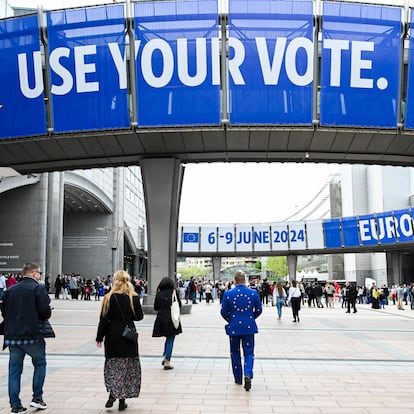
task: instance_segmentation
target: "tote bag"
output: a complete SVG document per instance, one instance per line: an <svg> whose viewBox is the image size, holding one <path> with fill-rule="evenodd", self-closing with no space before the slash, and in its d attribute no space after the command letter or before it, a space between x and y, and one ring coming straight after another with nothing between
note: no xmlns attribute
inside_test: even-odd
<svg viewBox="0 0 414 414"><path fill-rule="evenodd" d="M178 301L176 294L176 290L174 288L172 295L171 314L172 323L176 329L179 327L180 321L180 309Z"/></svg>

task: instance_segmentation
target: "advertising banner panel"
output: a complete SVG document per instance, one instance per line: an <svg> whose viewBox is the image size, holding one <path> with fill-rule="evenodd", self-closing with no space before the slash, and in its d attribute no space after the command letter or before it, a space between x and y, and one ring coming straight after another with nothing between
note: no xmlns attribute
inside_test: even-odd
<svg viewBox="0 0 414 414"><path fill-rule="evenodd" d="M217 236L218 238L218 251L223 252L235 252L235 230L234 226L219 225Z"/></svg>
<svg viewBox="0 0 414 414"><path fill-rule="evenodd" d="M288 222L289 234L289 246L290 250L302 250L306 249L306 235L305 222Z"/></svg>
<svg viewBox="0 0 414 414"><path fill-rule="evenodd" d="M272 251L285 251L289 250L289 233L287 223L271 223L272 246Z"/></svg>
<svg viewBox="0 0 414 414"><path fill-rule="evenodd" d="M325 247L324 242L323 231L322 220L314 220L310 221L306 221L306 227L307 249L322 249Z"/></svg>
<svg viewBox="0 0 414 414"><path fill-rule="evenodd" d="M220 68L218 12L217 0L189 0L191 1L170 2L162 1L154 2L148 1L134 3L135 24L136 72L137 85L138 125L143 127L154 126L215 125L220 124Z"/></svg>
<svg viewBox="0 0 414 414"><path fill-rule="evenodd" d="M252 226L248 226L238 225L236 227L236 251L239 252L252 252L253 250L253 230Z"/></svg>
<svg viewBox="0 0 414 414"><path fill-rule="evenodd" d="M47 12L47 23L49 42L49 58L53 115L53 127L56 132L124 128L130 125L128 108L125 45L125 18L123 5L106 6Z"/></svg>
<svg viewBox="0 0 414 414"><path fill-rule="evenodd" d="M355 247L360 246L359 234L358 225L358 221L357 217L347 217L342 219L342 225L343 241L344 247Z"/></svg>
<svg viewBox="0 0 414 414"><path fill-rule="evenodd" d="M198 226L183 226L182 231L182 251L185 252L197 252L199 251L200 239L200 230Z"/></svg>
<svg viewBox="0 0 414 414"><path fill-rule="evenodd" d="M323 225L325 237L325 242L326 248L342 248L341 225L341 219L337 218L333 218L335 219L324 220Z"/></svg>
<svg viewBox="0 0 414 414"><path fill-rule="evenodd" d="M401 49L402 9L398 8L350 3L324 1L322 16L322 50L321 73L320 114L320 125L337 126L355 126L393 128L397 127L397 111L399 99L399 90L401 59Z"/></svg>
<svg viewBox="0 0 414 414"><path fill-rule="evenodd" d="M253 233L253 237L254 251L270 251L271 249L271 236L270 225L261 225L255 224L254 226Z"/></svg>
<svg viewBox="0 0 414 414"><path fill-rule="evenodd" d="M261 124L300 125L311 124L312 120L313 56L313 1L291 1L253 0L247 1L229 0L229 59L228 64L230 124Z"/></svg>
<svg viewBox="0 0 414 414"><path fill-rule="evenodd" d="M394 212L394 218L396 229L397 238L398 242L412 242L414 239L413 228L413 220L412 216L413 212L411 209L407 209L403 210L399 210Z"/></svg>
<svg viewBox="0 0 414 414"><path fill-rule="evenodd" d="M0 20L0 78L2 78L0 96L0 138L10 138L23 136L44 135L46 131L46 124L44 98L44 93L38 21L38 16L34 15L4 20Z"/></svg>
<svg viewBox="0 0 414 414"><path fill-rule="evenodd" d="M374 245L379 244L378 227L376 217L373 213L368 215L364 215L359 217L359 227L361 244L364 246L370 245Z"/></svg>
<svg viewBox="0 0 414 414"><path fill-rule="evenodd" d="M200 251L205 252L216 252L217 250L217 227L208 227L210 226L205 227L203 226L200 230L201 243L200 244Z"/></svg>
<svg viewBox="0 0 414 414"><path fill-rule="evenodd" d="M405 127L408 129L414 129L414 10L410 9L409 43L408 62L407 98L405 114Z"/></svg>

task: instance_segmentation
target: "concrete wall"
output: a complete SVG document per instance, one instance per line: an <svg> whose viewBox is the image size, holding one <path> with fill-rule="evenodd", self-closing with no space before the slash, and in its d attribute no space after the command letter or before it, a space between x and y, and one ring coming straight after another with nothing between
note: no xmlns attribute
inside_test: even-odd
<svg viewBox="0 0 414 414"><path fill-rule="evenodd" d="M43 174L39 183L14 189L0 194L0 271L20 272L24 264L29 261L39 262L44 270L45 262L45 252L47 216L47 187L48 185L47 174Z"/></svg>
<svg viewBox="0 0 414 414"><path fill-rule="evenodd" d="M62 273L78 273L85 277L106 276L112 273L112 260L111 237L106 231L96 229L112 226L111 215L107 215L88 213L65 213L64 218L63 257L62 266Z"/></svg>

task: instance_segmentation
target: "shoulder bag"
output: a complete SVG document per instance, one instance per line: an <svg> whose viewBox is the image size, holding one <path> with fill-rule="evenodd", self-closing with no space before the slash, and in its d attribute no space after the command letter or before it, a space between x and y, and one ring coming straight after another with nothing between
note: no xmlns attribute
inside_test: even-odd
<svg viewBox="0 0 414 414"><path fill-rule="evenodd" d="M122 337L136 344L138 343L138 332L130 327L129 327L121 308L121 307L116 296L114 294L114 297L116 301L123 319L124 319L125 325L125 326L122 333Z"/></svg>
<svg viewBox="0 0 414 414"><path fill-rule="evenodd" d="M174 288L172 294L171 314L171 319L173 324L176 329L178 329L180 322L180 309L178 301L176 294L176 290Z"/></svg>

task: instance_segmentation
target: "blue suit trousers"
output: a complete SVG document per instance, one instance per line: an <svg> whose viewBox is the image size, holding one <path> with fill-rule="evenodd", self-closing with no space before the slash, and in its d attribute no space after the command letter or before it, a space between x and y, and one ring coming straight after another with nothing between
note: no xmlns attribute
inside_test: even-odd
<svg viewBox="0 0 414 414"><path fill-rule="evenodd" d="M250 335L240 336L230 336L230 347L232 368L235 381L241 382L243 376L248 376L253 379L254 352L254 334ZM240 344L242 344L244 359L244 366L242 370L242 366Z"/></svg>

